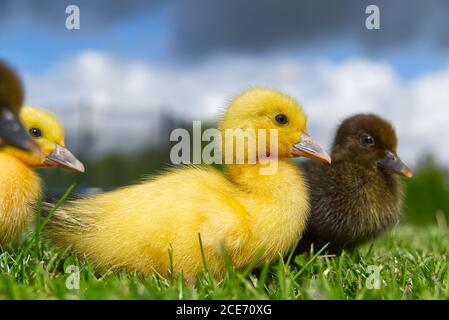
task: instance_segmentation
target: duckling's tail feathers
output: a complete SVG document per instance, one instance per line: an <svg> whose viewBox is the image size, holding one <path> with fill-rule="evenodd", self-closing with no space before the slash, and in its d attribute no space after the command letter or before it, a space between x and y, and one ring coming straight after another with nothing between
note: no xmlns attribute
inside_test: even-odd
<svg viewBox="0 0 449 320"><path fill-rule="evenodd" d="M57 208L55 208L55 204L47 202L42 202L41 213L41 217L47 218L50 217L44 228L44 234L49 238L59 244L66 246L70 242L69 238L82 234L91 229L93 226L87 219L83 219L72 210L74 203L73 201L69 201Z"/></svg>

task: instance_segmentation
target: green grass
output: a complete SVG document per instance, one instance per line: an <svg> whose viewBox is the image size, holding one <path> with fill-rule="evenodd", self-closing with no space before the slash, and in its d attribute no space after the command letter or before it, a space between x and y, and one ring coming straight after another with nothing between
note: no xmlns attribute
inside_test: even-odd
<svg viewBox="0 0 449 320"><path fill-rule="evenodd" d="M77 259L58 250L50 245L36 233L32 233L20 243L11 248L0 252L0 299L445 299L449 298L449 263L448 259L449 241L449 232L444 224L438 226L418 228L410 225L400 225L388 234L352 253L344 252L338 256L325 256L321 254L300 255L283 259L264 266L256 274L250 269L237 273L229 267L224 280L218 283L207 271L200 275L195 285L185 283L181 276L173 276L165 279L157 276L150 277L145 279L133 273L117 272L96 273L86 261ZM71 265L75 265L80 271L80 289L67 289L66 282L71 274L64 271ZM381 289L369 289L366 283L371 281L368 266L380 266Z"/></svg>
<svg viewBox="0 0 449 320"><path fill-rule="evenodd" d="M406 193L404 210L406 215L407 220L416 224L426 224L435 222L435 215L444 216L449 220L449 174L447 170L429 161L425 162L418 166L415 176L411 179L405 179ZM423 214L424 211L428 214Z"/></svg>
<svg viewBox="0 0 449 320"><path fill-rule="evenodd" d="M136 274L113 272L98 275L87 262L63 253L47 243L39 234L46 219L38 219L37 230L12 248L0 252L0 299L217 299L449 299L449 232L445 222L449 219L449 170L439 167L429 158L416 168L416 173L413 179L404 180L406 191L404 210L405 224L396 227L393 231L352 253L346 252L338 256L302 255L274 262L255 273L251 268L239 273L229 267L225 279L219 283L207 272L199 276L196 285L187 285L180 276L175 276L164 279L156 276L144 279ZM41 172L47 176L46 181L60 187L80 178L93 185L100 186L110 189L137 179L144 173L157 169L163 160L162 152L148 150L133 159L134 166L126 166L130 171L123 171L123 160L121 156L111 157L91 165L91 175L85 176L71 175L57 170ZM80 290L69 290L65 283L70 275L64 271L72 264L80 270ZM372 274L368 270L370 266L380 266L381 289L368 289ZM117 180L109 180L116 165L124 175ZM154 159L154 163L149 163L141 159ZM429 225L419 227L413 224Z"/></svg>

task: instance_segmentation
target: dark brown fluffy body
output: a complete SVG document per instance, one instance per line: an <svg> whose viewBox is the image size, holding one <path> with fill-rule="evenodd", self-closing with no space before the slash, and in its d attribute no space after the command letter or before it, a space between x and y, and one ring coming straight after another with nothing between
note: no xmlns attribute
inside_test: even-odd
<svg viewBox="0 0 449 320"><path fill-rule="evenodd" d="M307 227L299 246L300 250L308 250L312 242L317 249L330 242L329 251L337 251L343 248L350 249L377 236L396 223L400 217L401 207L401 184L397 177L380 172L375 172L355 163L347 162L338 162L328 166L310 161L305 163L301 166L306 174L306 178L311 188L310 194L311 212Z"/></svg>
<svg viewBox="0 0 449 320"><path fill-rule="evenodd" d="M400 218L402 193L401 182L397 176L382 169L378 166L378 162L385 154L386 149L396 152L397 141L394 130L389 123L374 115L357 115L344 121L337 131L332 151L332 165L327 165L317 162L307 161L301 164L304 173L309 186L311 211L307 228L297 248L298 252L308 251L313 242L315 251L329 242L327 250L331 252L337 252L343 249L351 249L362 243L374 238L396 224ZM360 145L358 137L365 132L369 132L374 138L377 143L373 146L367 147Z"/></svg>

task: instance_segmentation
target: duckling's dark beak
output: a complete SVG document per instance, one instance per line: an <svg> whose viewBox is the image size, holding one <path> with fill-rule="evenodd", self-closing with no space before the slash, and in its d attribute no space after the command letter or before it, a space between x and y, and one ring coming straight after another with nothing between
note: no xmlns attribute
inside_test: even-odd
<svg viewBox="0 0 449 320"><path fill-rule="evenodd" d="M45 158L44 164L48 166L55 167L59 167L72 170L79 172L84 172L85 168L83 164L66 148L62 146L57 144L55 150Z"/></svg>
<svg viewBox="0 0 449 320"><path fill-rule="evenodd" d="M302 133L302 140L293 146L292 151L293 156L301 156L320 161L329 164L331 163L331 158L319 145L315 143L309 135Z"/></svg>
<svg viewBox="0 0 449 320"><path fill-rule="evenodd" d="M27 151L31 152L38 156L42 156L41 151L39 147L33 139L28 134L25 129L16 115L4 107L3 110L0 110L0 143L4 143L17 148Z"/></svg>
<svg viewBox="0 0 449 320"><path fill-rule="evenodd" d="M378 161L378 166L388 172L397 174L408 177L412 177L413 173L411 169L397 156L397 154L391 151L386 151L386 155L385 156L382 160Z"/></svg>

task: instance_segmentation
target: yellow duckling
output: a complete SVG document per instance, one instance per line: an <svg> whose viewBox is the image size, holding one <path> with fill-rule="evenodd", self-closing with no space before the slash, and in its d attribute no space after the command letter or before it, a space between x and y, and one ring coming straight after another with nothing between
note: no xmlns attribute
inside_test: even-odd
<svg viewBox="0 0 449 320"><path fill-rule="evenodd" d="M251 263L259 249L264 250L260 262L271 260L285 254L294 247L304 228L309 209L306 186L299 169L285 158L302 155L330 162L330 157L307 136L306 117L298 103L292 98L274 90L255 88L242 93L231 101L223 117L220 129L275 129L278 133L278 159L272 159L278 169L271 174L261 175L260 169L267 166L258 156L254 164L227 164L227 172L223 173L211 167L189 167L172 171L139 184L69 202L57 210L47 225L47 233L59 246L70 247L78 256L87 256L101 270L109 267L130 270L135 270L144 274L158 273L165 276L172 270L176 273L182 272L187 279L192 279L203 267L202 255L199 240L200 233L207 268L220 278L224 272L223 249L224 245L235 268L240 269ZM235 149L235 140L225 139L225 144ZM268 153L274 153L266 143ZM170 263L169 250L172 258Z"/></svg>
<svg viewBox="0 0 449 320"><path fill-rule="evenodd" d="M40 179L33 169L39 167L53 167L57 166L84 172L84 166L76 159L69 150L64 147L64 133L61 126L53 115L45 110L26 106L20 111L20 119L42 151L45 158L35 154L8 146L1 149L0 154L0 246L4 246L17 237L33 216L32 206L36 201L41 190Z"/></svg>

